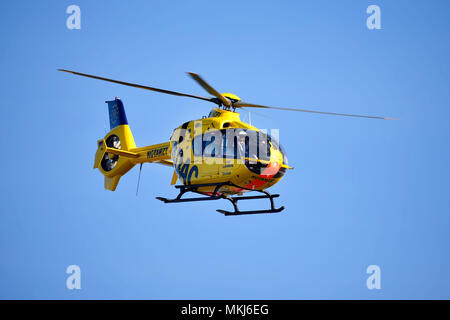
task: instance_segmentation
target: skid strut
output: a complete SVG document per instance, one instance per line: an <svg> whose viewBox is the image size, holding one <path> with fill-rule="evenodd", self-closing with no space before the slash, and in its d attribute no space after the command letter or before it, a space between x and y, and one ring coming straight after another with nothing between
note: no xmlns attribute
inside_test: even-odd
<svg viewBox="0 0 450 320"><path fill-rule="evenodd" d="M227 216L249 214L253 214L276 213L284 210L284 206L275 209L274 198L279 197L279 194L271 194L264 190L255 190L247 189L250 191L256 191L264 194L263 195L251 196L239 196L231 197L218 193L223 186L231 186L243 188L227 182L225 183L198 184L188 185L180 185L174 186L180 190L176 198L172 199L168 199L163 197L157 197L155 198L166 203L192 202L199 201L207 201L225 199L232 203L235 212L218 209L217 211ZM245 200L266 199L266 198L270 200L270 209L262 210L258 210L240 211L238 207L238 201ZM215 188L212 195L205 195L203 197L185 198L181 198L185 193L190 192L198 193L203 195L202 193L198 192L198 187L215 186Z"/></svg>
<svg viewBox="0 0 450 320"><path fill-rule="evenodd" d="M280 212L284 210L284 206L279 208L275 208L273 198L279 197L279 194L271 194L266 191L259 191L265 194L264 195L256 196L229 197L225 196L225 199L229 200L233 204L234 212L219 209L215 210L227 216L232 215L252 214L275 213ZM264 199L267 198L270 200L270 209L262 210L240 211L237 204L238 201L243 200Z"/></svg>

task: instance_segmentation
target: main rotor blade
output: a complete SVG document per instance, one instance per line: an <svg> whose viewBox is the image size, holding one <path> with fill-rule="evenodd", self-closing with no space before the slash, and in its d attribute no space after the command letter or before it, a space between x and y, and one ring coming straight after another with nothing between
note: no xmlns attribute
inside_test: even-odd
<svg viewBox="0 0 450 320"><path fill-rule="evenodd" d="M143 89L173 95L194 98L206 101L213 102L212 98L182 93L173 91L156 88L137 84L125 82L117 80L106 78L88 74L81 73L73 71L62 69L56 69L59 71L70 73L77 75L101 80L115 83L127 86L129 86Z"/></svg>
<svg viewBox="0 0 450 320"><path fill-rule="evenodd" d="M203 79L197 74L190 72L187 73L198 83L209 93L214 96L218 98L225 106L230 107L232 104L230 100L223 96L211 86Z"/></svg>
<svg viewBox="0 0 450 320"><path fill-rule="evenodd" d="M257 108L274 109L292 111L304 112L320 114L335 115L341 116L358 117L365 118L380 119L393 120L397 120L399 119L393 118L383 117L377 116L363 115L349 114L339 113L327 112L310 110L302 109L289 108L277 107L266 106L262 105L252 104L244 102L239 101L235 103L234 102L233 107L239 108L246 107Z"/></svg>

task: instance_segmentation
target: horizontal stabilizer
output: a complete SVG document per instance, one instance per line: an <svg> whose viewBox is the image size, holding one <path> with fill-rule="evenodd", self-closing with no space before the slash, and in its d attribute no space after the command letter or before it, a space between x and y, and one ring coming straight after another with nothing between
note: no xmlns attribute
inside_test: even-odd
<svg viewBox="0 0 450 320"><path fill-rule="evenodd" d="M107 153L109 153L125 157L130 158L138 158L139 156L139 154L132 152L122 150L114 148L107 147L106 150Z"/></svg>

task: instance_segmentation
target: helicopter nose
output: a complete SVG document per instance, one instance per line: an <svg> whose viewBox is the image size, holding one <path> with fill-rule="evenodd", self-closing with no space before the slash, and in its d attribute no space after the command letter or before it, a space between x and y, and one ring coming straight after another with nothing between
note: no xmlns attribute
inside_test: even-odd
<svg viewBox="0 0 450 320"><path fill-rule="evenodd" d="M278 173L281 167L281 165L277 162L270 162L267 166L263 168L259 167L258 169L253 166L247 165L247 167L251 172L256 173L258 174L258 178L253 179L251 182L244 186L245 188L250 189L258 189L263 188L263 186L270 182L273 177ZM260 170L263 172L256 172Z"/></svg>
<svg viewBox="0 0 450 320"><path fill-rule="evenodd" d="M277 174L280 169L281 166L279 162L275 161L274 162L270 162L266 168L264 169L260 175L261 177L266 179L270 179Z"/></svg>

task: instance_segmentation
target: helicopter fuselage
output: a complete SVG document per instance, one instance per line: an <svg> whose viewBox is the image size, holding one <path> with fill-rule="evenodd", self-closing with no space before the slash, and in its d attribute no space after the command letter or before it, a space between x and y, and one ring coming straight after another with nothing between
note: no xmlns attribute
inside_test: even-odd
<svg viewBox="0 0 450 320"><path fill-rule="evenodd" d="M279 143L257 128L241 121L238 113L213 107L208 117L187 122L175 129L171 137L169 150L170 156L177 174L184 185L212 184L229 182L230 186L225 186L220 189L221 194L241 194L246 191L261 190L267 189L281 180L288 166L286 153L282 149ZM206 186L197 189L200 193L211 194L214 190L215 186Z"/></svg>

